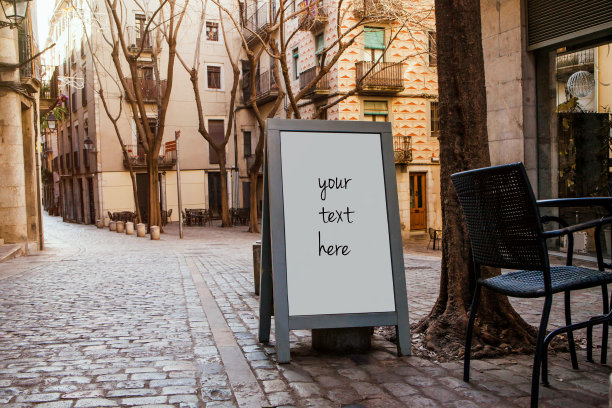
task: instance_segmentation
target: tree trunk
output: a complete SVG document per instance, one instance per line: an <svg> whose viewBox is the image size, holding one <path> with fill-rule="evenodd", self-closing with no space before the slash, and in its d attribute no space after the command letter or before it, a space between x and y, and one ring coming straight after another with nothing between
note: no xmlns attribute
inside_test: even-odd
<svg viewBox="0 0 612 408"><path fill-rule="evenodd" d="M250 187L250 195L249 199L250 201L249 228L249 232L254 233L259 233L258 218L258 200L257 189L259 170L248 169L249 173Z"/></svg>
<svg viewBox="0 0 612 408"><path fill-rule="evenodd" d="M231 218L229 212L227 174L225 154L225 149L221 152L217 152L219 159L220 182L221 194L221 205L222 227L229 227L232 225Z"/></svg>
<svg viewBox="0 0 612 408"><path fill-rule="evenodd" d="M152 226L160 226L160 231L164 231L161 224L161 212L159 194L158 166L159 146L150 152L147 159L148 163L149 192L148 201L148 222L149 228Z"/></svg>
<svg viewBox="0 0 612 408"><path fill-rule="evenodd" d="M481 35L480 2L476 0L436 0L436 12L440 122L440 149L443 232L441 273L439 297L430 313L418 323L415 332L423 333L426 347L447 356L462 356L470 306L476 277L466 228L456 194L449 176L456 172L490 165L487 129L485 77ZM536 330L521 318L511 306L506 296L500 296L484 289L479 306L474 335L474 356L494 355L511 352L524 352L534 348ZM499 270L491 268L482 268L481 274L483 278L499 274Z"/></svg>

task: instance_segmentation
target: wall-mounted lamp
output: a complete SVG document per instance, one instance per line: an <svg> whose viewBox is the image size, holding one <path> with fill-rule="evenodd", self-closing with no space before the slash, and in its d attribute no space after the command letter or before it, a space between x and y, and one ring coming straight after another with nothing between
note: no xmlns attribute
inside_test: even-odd
<svg viewBox="0 0 612 408"><path fill-rule="evenodd" d="M29 4L30 0L0 0L0 4L3 10L5 16L8 21L0 21L0 27L7 27L14 28L18 27L21 23L26 17Z"/></svg>
<svg viewBox="0 0 612 408"><path fill-rule="evenodd" d="M52 130L56 128L57 119L56 118L53 113L54 112L50 112L46 119L48 128Z"/></svg>
<svg viewBox="0 0 612 408"><path fill-rule="evenodd" d="M83 143L84 145L84 149L88 151L89 152L95 152L95 143L87 136L84 141Z"/></svg>

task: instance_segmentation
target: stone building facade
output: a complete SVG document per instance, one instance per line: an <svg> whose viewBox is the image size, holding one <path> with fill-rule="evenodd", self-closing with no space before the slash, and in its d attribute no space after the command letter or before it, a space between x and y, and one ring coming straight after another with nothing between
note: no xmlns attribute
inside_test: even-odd
<svg viewBox="0 0 612 408"><path fill-rule="evenodd" d="M402 229L405 233L432 228L441 228L441 216L439 178L439 155L437 109L437 79L435 45L435 26L433 1L403 1L405 13L381 15L375 20L368 20L359 29L351 31L343 40L358 37L316 86L298 103L302 119L388 121L392 123L396 156L396 169ZM336 41L338 24L345 33L361 19L350 2L344 2L340 23L338 19L338 1L326 0L315 2L297 2L295 10L307 8L306 14L288 20L286 24L287 38L296 31L288 45L286 58L289 66L292 89L295 95L314 78L319 69L321 52ZM243 138L245 133L251 138L258 131L252 116L245 112L239 121ZM246 20L252 19L263 3L246 5ZM287 99L276 116L285 117L289 103ZM323 111L317 109L337 99L343 100ZM327 53L328 62L335 55L338 47L331 47ZM268 57L264 55L259 67L269 66ZM364 86L358 92L354 92L358 81ZM274 102L273 97L264 105L264 109Z"/></svg>
<svg viewBox="0 0 612 408"><path fill-rule="evenodd" d="M107 12L91 11L104 9L103 1L57 0L50 26L50 39L57 44L47 63L58 67L60 93L68 97L68 116L58 124L54 162L56 190L59 191L60 213L65 221L89 224L107 216L108 212L131 211L135 209L130 175L114 127L105 110L98 91L103 88L112 116L119 116L118 127L136 175L141 210L146 212L147 179L143 148L138 139L133 114L127 102L127 96L119 86L109 47L104 38L108 31L98 29L98 23L103 27L109 27ZM160 202L163 212L172 210L169 221L178 221L176 153L172 145L177 130L182 131L179 143L183 208L207 208L217 215L220 210L220 187L219 168L207 143L198 132L198 119L189 76L177 61L174 70L174 80L159 160ZM222 133L230 125L225 118L229 103L230 75L226 75L229 65L221 35L208 39L205 32L200 85L205 117L210 132ZM123 3L131 12L123 17L123 32L130 50L136 51L144 40L144 45L138 68L150 125L155 126L157 111L156 99L159 85L162 92L166 91L167 75L164 71L167 59L167 47L164 43L157 63L160 69L159 84L150 58L154 39L142 36L147 18L146 13L128 1ZM193 61L197 32L192 28L199 23L192 19L200 16L200 11L193 9L181 30L178 51L186 61ZM207 27L219 27L218 13L210 12L211 18L207 20ZM232 142L227 151L229 169L235 168ZM207 75L210 66L216 68L214 80ZM235 172L230 171L228 183L232 186ZM96 54L98 73L92 54ZM230 189L230 207L234 198ZM136 83L130 78L126 78L130 85ZM93 145L91 149L86 149L87 144Z"/></svg>
<svg viewBox="0 0 612 408"><path fill-rule="evenodd" d="M38 174L40 163L37 156L37 144L39 134L38 117L38 92L40 85L40 64L37 59L27 61L36 54L37 44L35 34L32 28L32 15L35 15L35 2L30 7L25 19L16 27L0 25L0 103L0 238L4 243L21 245L25 251L34 251L43 247L43 239L40 206L41 199ZM0 17L3 23L7 23L4 13L0 12Z"/></svg>

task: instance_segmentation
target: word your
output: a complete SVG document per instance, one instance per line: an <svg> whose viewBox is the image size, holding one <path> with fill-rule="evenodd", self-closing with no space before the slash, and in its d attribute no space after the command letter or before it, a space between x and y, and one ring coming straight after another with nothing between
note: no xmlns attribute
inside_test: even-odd
<svg viewBox="0 0 612 408"><path fill-rule="evenodd" d="M330 256L336 256L340 255L346 256L351 252L348 245L339 245L335 244L325 245L321 243L321 233L319 230L318 234L319 244L319 257L324 253Z"/></svg>
<svg viewBox="0 0 612 408"><path fill-rule="evenodd" d="M324 179L318 178L319 188L321 188L321 200L325 201L327 194L327 189L347 189L348 183L353 179L347 178L340 178L336 177L334 178L330 178Z"/></svg>

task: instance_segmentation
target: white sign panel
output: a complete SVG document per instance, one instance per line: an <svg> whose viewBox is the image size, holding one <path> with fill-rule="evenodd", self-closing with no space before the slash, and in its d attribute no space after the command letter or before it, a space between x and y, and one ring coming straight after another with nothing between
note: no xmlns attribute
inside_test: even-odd
<svg viewBox="0 0 612 408"><path fill-rule="evenodd" d="M283 199L284 203L287 281L289 316L385 312L395 311L395 307L388 220L380 134L305 132L281 131L280 136Z"/></svg>

